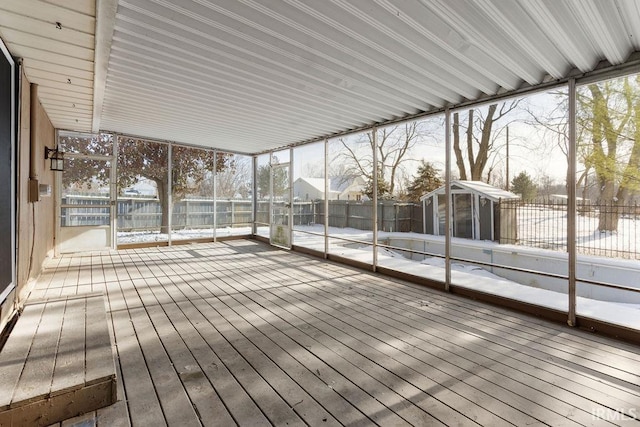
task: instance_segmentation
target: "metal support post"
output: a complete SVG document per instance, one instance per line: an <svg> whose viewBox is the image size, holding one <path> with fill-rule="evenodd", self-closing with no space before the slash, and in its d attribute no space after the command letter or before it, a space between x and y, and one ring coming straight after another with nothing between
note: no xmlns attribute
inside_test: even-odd
<svg viewBox="0 0 640 427"><path fill-rule="evenodd" d="M293 184L294 164L294 152L293 148L290 148L289 155L288 181L289 193L289 216L288 220L289 228L289 248L292 248L294 243L293 238L294 233L293 232L295 220L294 192Z"/></svg>
<svg viewBox="0 0 640 427"><path fill-rule="evenodd" d="M568 324L571 326L576 326L576 158L577 154L576 139L576 88L575 79L570 79L568 84L569 106L569 158L567 175L567 190L568 194L567 217L567 240L568 262Z"/></svg>
<svg viewBox="0 0 640 427"><path fill-rule="evenodd" d="M112 134L113 145L113 149L111 162L110 181L110 203L111 225L111 249L117 249L117 229L118 225L117 221L118 211L118 193L117 188L118 166L119 137L116 133Z"/></svg>
<svg viewBox="0 0 640 427"><path fill-rule="evenodd" d="M372 204L373 244L372 251L373 249L372 268L375 273L377 267L377 263L378 259L377 255L378 227L378 175L377 170L378 166L377 145L377 127L374 126L371 131L372 132L373 162L373 187Z"/></svg>
<svg viewBox="0 0 640 427"><path fill-rule="evenodd" d="M217 227L218 222L217 199L217 175L218 153L217 149L213 151L213 239L215 243L217 240Z"/></svg>
<svg viewBox="0 0 640 427"><path fill-rule="evenodd" d="M172 149L173 145L169 142L168 147L167 172L168 176L167 193L165 196L167 197L168 211L168 215L167 222L168 228L167 232L168 236L168 245L171 246L172 244L172 215L173 209L172 186ZM161 234L162 232L162 226L161 228Z"/></svg>
<svg viewBox="0 0 640 427"><path fill-rule="evenodd" d="M257 182L257 162L258 164L257 156L253 156L252 179L252 213L253 217L251 222L252 226L252 234L253 236L257 235L257 217L258 219L257 210L257 205L258 207L257 198L258 187Z"/></svg>
<svg viewBox="0 0 640 427"><path fill-rule="evenodd" d="M451 206L452 202L451 195L451 113L448 107L445 110L445 140L446 150L445 173L445 196L446 200L445 207L445 228L446 232L445 239L445 291L449 292L451 280L451 249L452 227L451 215L452 211Z"/></svg>
<svg viewBox="0 0 640 427"><path fill-rule="evenodd" d="M327 259L328 257L329 245L329 239L328 235L329 227L329 203L330 185L328 169L328 155L329 157L328 148L329 147L327 138L324 141L324 209L324 258Z"/></svg>

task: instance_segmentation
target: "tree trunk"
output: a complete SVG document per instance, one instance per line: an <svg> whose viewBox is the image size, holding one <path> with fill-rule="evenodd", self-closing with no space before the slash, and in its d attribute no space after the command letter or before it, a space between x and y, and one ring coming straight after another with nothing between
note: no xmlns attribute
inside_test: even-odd
<svg viewBox="0 0 640 427"><path fill-rule="evenodd" d="M470 171L471 179L475 180L473 177L475 165L475 157L473 148L473 136L474 114L475 109L470 109L468 112L468 126L466 132L466 138L467 150L468 162L470 167Z"/></svg>
<svg viewBox="0 0 640 427"><path fill-rule="evenodd" d="M481 138L477 155L473 162L470 161L471 167L471 179L475 181L482 181L482 174L487 164L490 150L492 128L494 121L494 116L497 108L497 104L490 104L482 130Z"/></svg>
<svg viewBox="0 0 640 427"><path fill-rule="evenodd" d="M464 161L460 147L459 117L459 113L453 113L453 147L456 159L456 163L458 168L461 180L467 180L466 171Z"/></svg>
<svg viewBox="0 0 640 427"><path fill-rule="evenodd" d="M592 159L600 192L599 202L600 208L598 223L598 230L602 232L609 232L616 231L619 217L617 206L618 202L615 198L615 163L617 148L617 135L612 134L612 125L607 103L604 95L596 83L588 86L592 96L592 103L591 107L593 112L592 125ZM606 154L603 145L604 141L608 145Z"/></svg>
<svg viewBox="0 0 640 427"><path fill-rule="evenodd" d="M633 106L633 120L634 124L633 145L631 153L628 162L623 171L622 177L616 197L620 203L628 204L632 195L637 193L640 188L640 97L638 97ZM636 76L637 83L640 84L640 76Z"/></svg>
<svg viewBox="0 0 640 427"><path fill-rule="evenodd" d="M167 189L166 180L155 180L158 195L159 203L161 207L161 224L160 233L169 233L169 219L170 213L169 198L167 194Z"/></svg>
<svg viewBox="0 0 640 427"><path fill-rule="evenodd" d="M601 232L612 232L617 231L620 214L621 207L618 201L612 201L608 203L606 202L600 204L599 218L598 225L598 230Z"/></svg>

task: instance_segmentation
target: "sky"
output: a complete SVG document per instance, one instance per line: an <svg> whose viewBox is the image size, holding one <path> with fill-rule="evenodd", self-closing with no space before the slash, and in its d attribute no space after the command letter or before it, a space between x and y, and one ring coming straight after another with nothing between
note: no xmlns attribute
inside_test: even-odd
<svg viewBox="0 0 640 427"><path fill-rule="evenodd" d="M509 158L510 180L520 172L525 171L535 180L548 176L558 184L564 183L567 167L566 157L557 143L557 135L534 123L532 113L543 121L545 116L550 114L559 102L558 95L547 92L531 95L521 101L517 108L506 117L494 124L493 131L495 138L495 156L488 161L495 164L495 174L506 176L506 127L508 123L510 147ZM413 177L422 159L434 164L444 174L446 157L443 114L423 119L421 125L424 135L414 149L404 157L414 159L404 163L408 175ZM294 148L294 178L307 175L312 171L317 172L322 170L324 151L323 142ZM334 147L339 147L341 143L330 140L330 151L329 158L331 163L340 162L340 157L336 158ZM350 146L354 146L353 141L358 140L358 135L350 135L343 138ZM459 111L461 124L466 124L467 110ZM476 109L475 114L486 115L487 105ZM458 175L455 159L452 153L452 171L454 176ZM466 150L464 143L462 149ZM361 150L360 155L365 155Z"/></svg>

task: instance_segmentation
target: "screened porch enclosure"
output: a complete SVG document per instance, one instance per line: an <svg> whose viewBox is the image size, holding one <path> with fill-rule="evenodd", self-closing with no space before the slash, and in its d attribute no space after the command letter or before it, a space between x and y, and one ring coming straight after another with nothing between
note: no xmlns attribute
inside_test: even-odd
<svg viewBox="0 0 640 427"><path fill-rule="evenodd" d="M575 153L576 187L582 196L571 200L562 182L570 169L567 156L547 164L537 184L527 170L531 158L552 159L562 155L567 139L552 140L559 134L537 124L559 109L564 112L555 126L562 128L569 122L568 111L562 109L569 97L570 87L562 87L502 101L503 117L493 122L493 180L452 179L458 175L470 177L467 140L454 137L449 150L444 142L456 134L485 133L471 118L488 116L498 104L481 105L449 114L431 116L383 128L376 128L295 147L251 156L115 134L86 135L60 132L60 145L68 151L68 170L61 174L65 199L60 201L60 236L68 235L71 240L58 239L60 253L100 242L94 249L135 244L163 245L253 236L285 248L304 251L445 288L456 287L488 299L503 298L523 309L534 305L551 317L565 317L572 324L572 312L585 324L631 338L639 333L640 269L636 255L640 233L636 233L637 212L621 202L603 201L596 169L589 168L588 147ZM608 177L619 188L629 187L627 203L633 203L632 179L635 168L629 151L618 158L620 175ZM580 118L584 133L588 133L595 114L587 102ZM601 83L603 88L629 87L636 74ZM395 163L389 155L404 146L405 163ZM299 196L301 182L313 183L314 192ZM410 186L402 184L398 170L414 176ZM602 229L616 217L619 227L616 231ZM621 136L621 147L632 150L631 141ZM514 138L528 143L508 146ZM562 200L550 205L546 200Z"/></svg>
<svg viewBox="0 0 640 427"><path fill-rule="evenodd" d="M636 0L270 0L0 0L0 358L0 427L8 426L355 426L366 425L561 426L640 425L640 3Z"/></svg>

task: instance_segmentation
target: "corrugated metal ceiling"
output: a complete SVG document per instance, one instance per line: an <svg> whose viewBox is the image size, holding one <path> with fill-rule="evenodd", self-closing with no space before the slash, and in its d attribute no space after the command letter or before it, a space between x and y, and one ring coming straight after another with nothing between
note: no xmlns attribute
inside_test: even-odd
<svg viewBox="0 0 640 427"><path fill-rule="evenodd" d="M39 85L39 97L54 126L58 128L70 128L82 131L91 131L93 108L95 0L1 0L0 5L0 34L12 55L22 59L28 80Z"/></svg>
<svg viewBox="0 0 640 427"><path fill-rule="evenodd" d="M573 71L591 72L603 59L614 65L626 62L632 53L640 50L640 2L631 0L178 0L119 0L108 64L104 101L99 119L100 128L124 133L253 153L461 103L564 77Z"/></svg>

